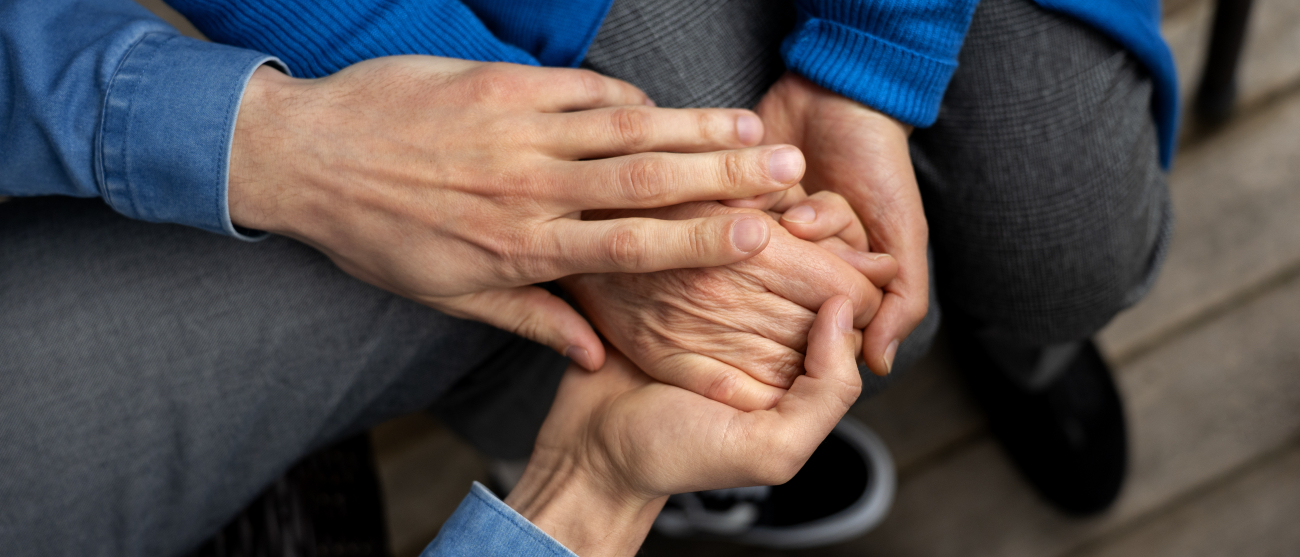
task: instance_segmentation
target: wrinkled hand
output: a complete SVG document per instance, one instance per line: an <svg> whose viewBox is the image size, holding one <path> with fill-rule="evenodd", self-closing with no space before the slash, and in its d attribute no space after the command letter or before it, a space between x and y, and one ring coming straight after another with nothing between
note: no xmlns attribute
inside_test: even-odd
<svg viewBox="0 0 1300 557"><path fill-rule="evenodd" d="M788 143L801 147L809 164L801 185L811 192L831 191L842 195L859 215L866 229L869 251L888 253L898 261L897 277L884 286L885 294L878 312L864 331L863 356L872 371L883 376L891 370L898 345L918 325L928 310L929 282L927 254L928 228L906 142L912 128L872 109L824 89L795 74L787 73L770 90L755 109L765 122L765 144ZM764 207L785 201L786 194L776 193L753 202L727 202L733 206Z"/></svg>
<svg viewBox="0 0 1300 557"><path fill-rule="evenodd" d="M804 369L804 351L817 308L837 294L847 295L852 300L855 319L861 328L875 313L882 297L878 286L891 281L897 268L890 256L858 252L838 237L827 238L818 245L796 238L783 228L775 227L765 251L746 261L710 268L672 270L642 274L594 274L569 277L560 281L607 339L651 377L744 410L771 409ZM729 208L709 201L641 212L662 219L698 218L707 215L760 213L756 210ZM827 204L820 215L823 223L811 222L800 225L812 231L822 227L829 235L844 227L837 225L842 213L853 214L846 206L835 211Z"/></svg>
<svg viewBox="0 0 1300 557"><path fill-rule="evenodd" d="M803 173L803 157L791 146L748 148L761 138L762 123L748 110L676 110L647 107L645 94L629 84L584 70L550 69L419 56L402 56L365 61L324 79L296 80L265 67L254 73L240 109L231 154L229 202L233 223L297 238L327 254L341 269L364 281L456 316L477 319L547 344L592 370L603 364L603 346L589 324L563 301L531 285L580 272L642 272L735 263L762 251L770 235L768 222L750 215L724 215L673 222L652 219L578 220L579 212L592 209L661 207L687 201L742 197L788 189Z"/></svg>
<svg viewBox="0 0 1300 557"><path fill-rule="evenodd" d="M856 331L852 330L853 302L841 295L828 300L818 311L808 339L807 373L795 379L788 392L772 410L744 412L690 392L651 380L614 352L599 373L586 373L570 368L563 379L523 477L505 502L561 543L583 557L634 556L668 494L754 485L774 485L789 481L857 399L862 383L854 361Z"/></svg>

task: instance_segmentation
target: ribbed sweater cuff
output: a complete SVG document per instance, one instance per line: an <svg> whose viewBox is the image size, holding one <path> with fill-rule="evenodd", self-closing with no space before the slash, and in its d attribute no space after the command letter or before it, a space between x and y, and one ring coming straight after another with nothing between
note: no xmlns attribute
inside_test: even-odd
<svg viewBox="0 0 1300 557"><path fill-rule="evenodd" d="M957 66L955 61L938 60L833 21L804 16L781 47L786 66L821 86L885 113L906 124L922 127L930 125L935 121L944 92Z"/></svg>

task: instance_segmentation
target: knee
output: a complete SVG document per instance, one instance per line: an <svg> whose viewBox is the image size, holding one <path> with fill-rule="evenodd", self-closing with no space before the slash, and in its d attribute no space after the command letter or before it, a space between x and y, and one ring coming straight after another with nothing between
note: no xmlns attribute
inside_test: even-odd
<svg viewBox="0 0 1300 557"><path fill-rule="evenodd" d="M1034 343L1060 342L1090 337L1107 324L1117 313L1137 302L1148 291L1162 264L1172 229L1172 213L1163 174L1156 171L1127 186L1124 197L1078 201L1067 207L1043 204L1007 221L1020 225L1003 227L1000 233L958 245L959 254L944 259L956 262L956 273L944 273L940 262L941 295L949 302L981 324Z"/></svg>

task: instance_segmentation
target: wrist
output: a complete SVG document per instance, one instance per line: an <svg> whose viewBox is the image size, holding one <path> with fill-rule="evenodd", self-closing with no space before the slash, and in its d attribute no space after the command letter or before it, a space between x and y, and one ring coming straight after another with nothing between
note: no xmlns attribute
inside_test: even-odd
<svg viewBox="0 0 1300 557"><path fill-rule="evenodd" d="M567 548L582 557L603 557L630 556L636 553L667 498L651 498L618 488L598 478L572 454L539 447L534 453L519 483L505 499L505 503Z"/></svg>
<svg viewBox="0 0 1300 557"><path fill-rule="evenodd" d="M280 180L276 178L276 172L288 163L276 153L287 141L292 128L286 122L289 95L303 80L295 79L269 66L265 65L255 70L248 82L241 101L232 142L229 167L227 201L231 220L236 226L272 232L285 232L278 205Z"/></svg>

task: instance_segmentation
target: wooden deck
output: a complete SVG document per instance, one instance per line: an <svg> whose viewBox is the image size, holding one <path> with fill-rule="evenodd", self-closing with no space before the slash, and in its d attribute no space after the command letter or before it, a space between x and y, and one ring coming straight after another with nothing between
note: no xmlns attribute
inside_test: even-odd
<svg viewBox="0 0 1300 557"><path fill-rule="evenodd" d="M853 410L886 440L900 467L900 485L895 506L884 524L858 540L800 555L979 556L1300 556L1300 383L1300 0L1256 0L1241 75L1241 109L1236 119L1218 131L1187 130L1171 179L1178 228L1161 278L1147 299L1115 320L1101 335L1104 352L1117 366L1131 427L1131 478L1118 504L1105 515L1085 520L1066 518L1041 501L1020 478L986 432L979 414L958 383L944 345L940 345L892 389ZM399 557L414 555L433 537L473 480L486 477L482 459L426 416L413 416L387 423L373 431L387 503L391 540ZM1199 73L1212 9L1209 0L1171 0L1164 25L1187 92ZM719 544L684 544L652 537L642 553L651 556L772 556L782 554ZM157 0L140 0L156 9Z"/></svg>

